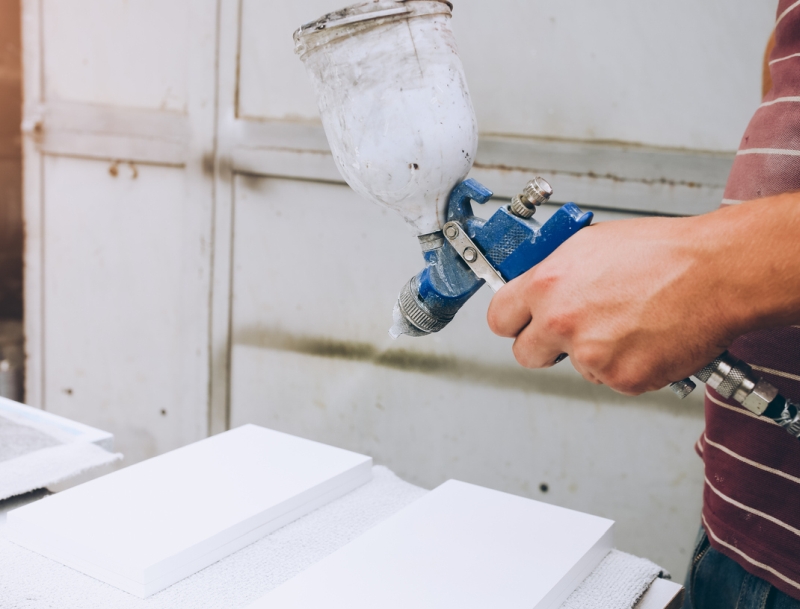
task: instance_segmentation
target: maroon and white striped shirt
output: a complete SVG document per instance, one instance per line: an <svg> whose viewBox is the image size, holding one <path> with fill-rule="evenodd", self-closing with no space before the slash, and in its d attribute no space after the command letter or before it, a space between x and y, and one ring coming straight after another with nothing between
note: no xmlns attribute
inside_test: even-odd
<svg viewBox="0 0 800 609"><path fill-rule="evenodd" d="M705 403L706 428L696 447L705 463L704 501L702 519L712 546L738 563L747 571L766 580L793 598L800 599L800 443L768 419L756 417L731 400L726 400L707 387ZM774 49L768 59L773 85L745 131L725 192L723 204L732 204L800 189L800 0L779 0ZM732 354L748 363L791 400L800 401L800 326L759 331L740 337L730 349ZM799 285L785 289L800 289Z"/></svg>

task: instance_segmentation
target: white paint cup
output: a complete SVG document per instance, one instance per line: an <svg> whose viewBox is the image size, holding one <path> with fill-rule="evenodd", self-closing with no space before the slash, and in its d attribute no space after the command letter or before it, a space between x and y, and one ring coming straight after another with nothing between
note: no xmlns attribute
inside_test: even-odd
<svg viewBox="0 0 800 609"><path fill-rule="evenodd" d="M466 177L472 166L478 142L477 124L463 69L450 25L451 6L448 2L416 0L402 1L380 0L345 8L302 27L294 33L296 51L305 64L316 92L323 125L335 160L344 179L353 189L379 205L398 211L419 236L440 230L445 222L448 195L454 186Z"/></svg>

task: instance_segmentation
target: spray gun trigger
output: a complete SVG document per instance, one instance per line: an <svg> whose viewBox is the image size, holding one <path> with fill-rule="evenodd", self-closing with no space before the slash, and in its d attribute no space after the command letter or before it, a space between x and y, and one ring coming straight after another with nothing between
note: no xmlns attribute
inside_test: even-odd
<svg viewBox="0 0 800 609"><path fill-rule="evenodd" d="M446 238L459 256L469 267L477 277L484 280L495 293L506 283L500 274L485 257L478 247L467 234L462 225L456 221L452 221L445 224L443 231Z"/></svg>

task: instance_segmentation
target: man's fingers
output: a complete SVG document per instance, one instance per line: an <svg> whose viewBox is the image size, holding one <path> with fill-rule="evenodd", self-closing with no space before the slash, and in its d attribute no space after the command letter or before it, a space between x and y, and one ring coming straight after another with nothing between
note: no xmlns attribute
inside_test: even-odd
<svg viewBox="0 0 800 609"><path fill-rule="evenodd" d="M527 368L545 368L553 366L562 358L562 354L568 351L557 337L547 336L536 328L534 324L529 324L517 336L512 349L515 357L520 364Z"/></svg>
<svg viewBox="0 0 800 609"><path fill-rule="evenodd" d="M487 314L488 325L492 331L499 336L511 338L516 337L531 321L530 305L522 295L518 281L509 283L498 291L491 301Z"/></svg>
<svg viewBox="0 0 800 609"><path fill-rule="evenodd" d="M591 383L598 385L602 385L603 383L596 375L587 368L580 363L572 359L571 361L573 366L583 377L583 378Z"/></svg>

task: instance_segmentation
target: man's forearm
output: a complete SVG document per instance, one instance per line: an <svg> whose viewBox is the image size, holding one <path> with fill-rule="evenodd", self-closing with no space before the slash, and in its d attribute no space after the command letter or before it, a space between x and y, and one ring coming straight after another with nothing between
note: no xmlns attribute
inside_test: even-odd
<svg viewBox="0 0 800 609"><path fill-rule="evenodd" d="M800 324L800 193L788 193L777 196L726 207L713 213L690 219L696 226L694 236L699 246L699 276L726 295L732 332L740 335L752 330L776 326Z"/></svg>

